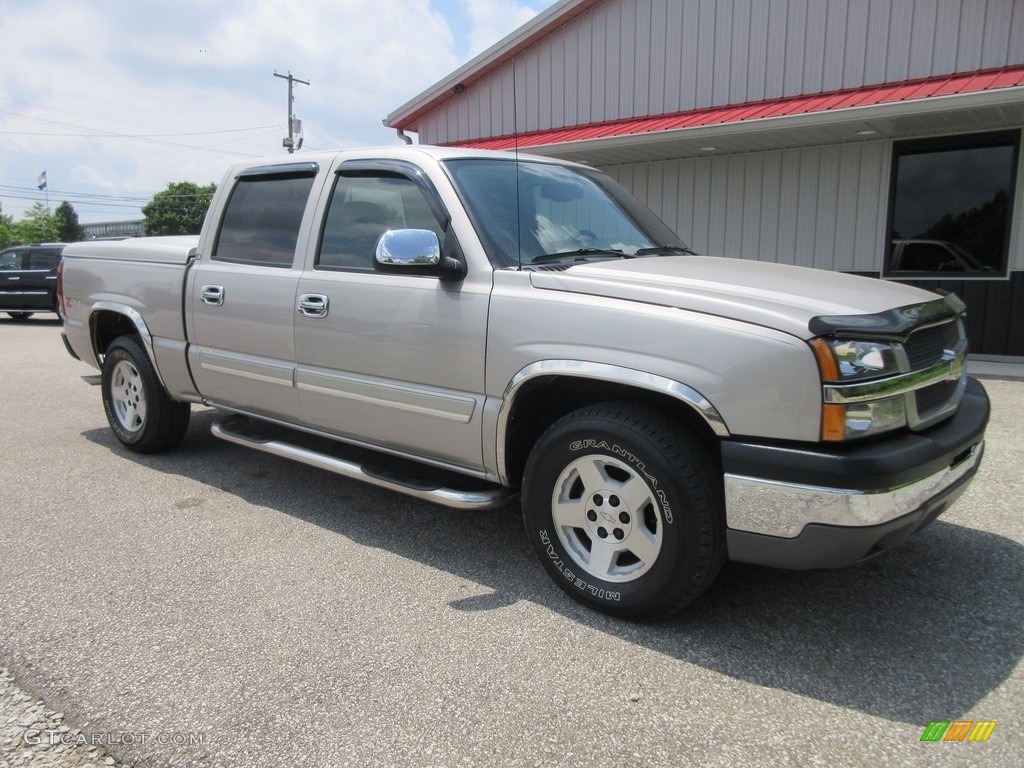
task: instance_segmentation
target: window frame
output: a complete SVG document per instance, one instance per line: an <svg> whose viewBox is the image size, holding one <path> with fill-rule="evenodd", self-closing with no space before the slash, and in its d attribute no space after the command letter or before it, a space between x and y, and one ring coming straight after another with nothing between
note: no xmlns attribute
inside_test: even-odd
<svg viewBox="0 0 1024 768"><path fill-rule="evenodd" d="M319 164L312 162L259 166L243 169L236 175L232 189L222 209L210 255L211 262L280 269L292 269L295 265L296 248L302 233L302 223L308 210L312 193L319 170ZM309 187L295 233L295 243L292 248L291 257L288 262L273 262L259 259L225 258L219 255L221 241L228 215L237 192L242 184L257 183L261 181L289 179L309 179Z"/></svg>
<svg viewBox="0 0 1024 768"><path fill-rule="evenodd" d="M885 233L886 237L881 275L884 279L899 280L929 281L964 280L1009 280L1011 248L1017 187L1021 170L1020 166L1021 130L997 131L950 135L894 141L892 145L888 204ZM1012 148L1011 173L1008 192L1007 211L999 269L979 271L893 270L892 265L896 242L908 242L919 238L905 237L893 238L895 223L900 160L907 156L958 150L967 150L1007 146ZM923 238L923 242L937 238Z"/></svg>
<svg viewBox="0 0 1024 768"><path fill-rule="evenodd" d="M441 233L442 252L446 251L445 244L454 239L451 228L451 218L434 184L420 167L407 161L381 158L377 159L355 159L343 161L334 171L328 198L320 221L312 267L314 271L367 273L373 271L388 272L372 258L370 268L339 265L324 265L320 263L325 236L334 200L341 178L375 177L383 175L403 178L413 183L421 192L437 223ZM404 274L415 274L415 270L407 268L400 271ZM453 245L454 250L459 252L457 245Z"/></svg>

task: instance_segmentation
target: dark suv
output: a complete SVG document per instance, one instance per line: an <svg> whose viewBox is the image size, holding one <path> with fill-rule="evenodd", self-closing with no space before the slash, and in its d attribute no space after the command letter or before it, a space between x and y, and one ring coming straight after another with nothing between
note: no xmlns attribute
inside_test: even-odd
<svg viewBox="0 0 1024 768"><path fill-rule="evenodd" d="M7 312L13 319L24 319L37 312L57 312L55 296L57 280L57 269L65 243L44 243L11 247L0 251L0 312Z"/></svg>

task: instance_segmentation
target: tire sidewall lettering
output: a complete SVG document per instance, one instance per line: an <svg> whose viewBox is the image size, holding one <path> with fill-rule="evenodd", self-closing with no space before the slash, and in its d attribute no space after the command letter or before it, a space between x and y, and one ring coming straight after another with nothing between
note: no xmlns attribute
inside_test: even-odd
<svg viewBox="0 0 1024 768"><path fill-rule="evenodd" d="M665 524L670 525L674 523L672 505L668 496L655 475L650 472L645 463L631 451L615 442L611 442L601 439L584 438L571 441L568 447L570 452L576 453L593 450L605 452L628 463L639 473L644 477L657 497Z"/></svg>
<svg viewBox="0 0 1024 768"><path fill-rule="evenodd" d="M621 600L621 592L598 587L583 580L576 573L566 566L564 557L557 548L546 530L539 530L539 536L545 552L551 563L558 571L568 584L596 599L617 602Z"/></svg>

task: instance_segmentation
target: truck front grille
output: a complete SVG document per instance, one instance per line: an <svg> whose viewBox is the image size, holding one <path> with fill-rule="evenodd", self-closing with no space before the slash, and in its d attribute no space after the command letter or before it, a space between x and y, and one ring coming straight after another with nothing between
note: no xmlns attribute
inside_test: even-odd
<svg viewBox="0 0 1024 768"><path fill-rule="evenodd" d="M928 327L915 332L910 336L904 346L910 366L913 371L926 369L942 361L948 350L955 350L960 344L960 333L958 323L954 320L944 324Z"/></svg>

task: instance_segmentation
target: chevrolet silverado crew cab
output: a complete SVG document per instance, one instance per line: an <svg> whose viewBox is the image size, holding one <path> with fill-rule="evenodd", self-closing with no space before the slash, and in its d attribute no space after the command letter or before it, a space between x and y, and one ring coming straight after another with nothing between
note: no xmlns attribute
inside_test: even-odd
<svg viewBox="0 0 1024 768"><path fill-rule="evenodd" d="M984 388L965 374L964 306L957 298L888 282L790 266L695 255L657 218L604 174L583 166L521 155L412 146L337 152L237 163L218 187L200 235L74 244L65 249L60 290L66 344L71 354L101 371L102 402L112 431L127 449L143 453L167 450L182 442L193 402L220 410L212 431L220 438L456 508L482 509L520 503L528 536L549 576L572 597L620 617L657 618L676 612L706 589L727 559L791 568L837 567L856 563L902 543L949 508L979 467L989 407Z"/></svg>

